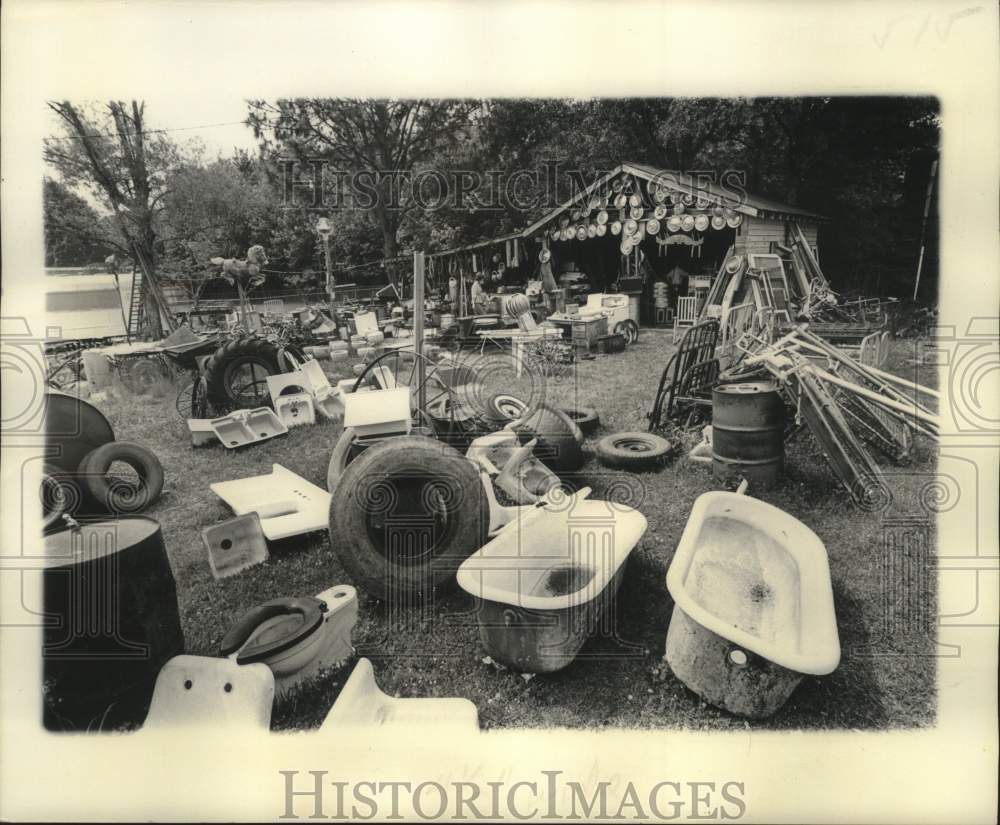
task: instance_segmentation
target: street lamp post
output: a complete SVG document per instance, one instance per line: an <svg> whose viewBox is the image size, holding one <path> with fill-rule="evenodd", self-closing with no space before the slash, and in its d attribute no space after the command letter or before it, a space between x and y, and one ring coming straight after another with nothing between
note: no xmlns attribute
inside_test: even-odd
<svg viewBox="0 0 1000 825"><path fill-rule="evenodd" d="M317 222L315 229L320 236L323 242L325 257L325 290L327 294L329 305L332 310L333 302L333 279L329 239L333 228L329 221L326 217L322 217Z"/></svg>

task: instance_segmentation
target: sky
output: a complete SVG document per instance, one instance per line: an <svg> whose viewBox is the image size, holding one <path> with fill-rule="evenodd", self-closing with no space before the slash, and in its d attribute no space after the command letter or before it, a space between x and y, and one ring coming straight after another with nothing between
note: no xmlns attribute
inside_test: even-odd
<svg viewBox="0 0 1000 825"><path fill-rule="evenodd" d="M256 152L257 143L251 130L242 123L247 113L247 104L240 97L217 98L149 94L145 96L145 113L148 129L170 129L174 138L180 143L196 137L204 143L209 159L219 155L230 157L236 147ZM53 112L50 118L52 135L62 134L57 117Z"/></svg>

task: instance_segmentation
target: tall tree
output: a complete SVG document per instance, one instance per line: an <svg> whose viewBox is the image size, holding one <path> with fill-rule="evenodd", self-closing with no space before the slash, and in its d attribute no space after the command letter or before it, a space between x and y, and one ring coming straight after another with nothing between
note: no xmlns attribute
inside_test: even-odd
<svg viewBox="0 0 1000 825"><path fill-rule="evenodd" d="M63 125L64 135L47 139L44 146L44 159L57 171L67 186L87 191L110 210L122 243L142 269L142 296L148 335L162 338L163 328L161 313L166 317L166 308L162 307L157 272L158 259L156 221L163 194L162 182L165 171L178 157L176 146L161 133L146 131L144 103L111 101L102 107L79 107L67 101L48 103Z"/></svg>
<svg viewBox="0 0 1000 825"><path fill-rule="evenodd" d="M358 207L373 217L382 239L382 255L393 259L398 253L398 236L403 220L414 204L398 197L398 177L430 159L441 149L462 139L470 126L470 117L479 104L467 101L422 100L328 99L285 99L273 103L261 100L249 101L248 123L253 129L266 156L286 155L301 160L324 159L336 170L369 175L367 185L375 192L371 202Z"/></svg>
<svg viewBox="0 0 1000 825"><path fill-rule="evenodd" d="M104 219L86 200L71 191L59 181L46 177L43 183L44 230L45 240L45 265L49 267L76 267L101 262L113 252L128 252L116 242L114 232L109 232Z"/></svg>

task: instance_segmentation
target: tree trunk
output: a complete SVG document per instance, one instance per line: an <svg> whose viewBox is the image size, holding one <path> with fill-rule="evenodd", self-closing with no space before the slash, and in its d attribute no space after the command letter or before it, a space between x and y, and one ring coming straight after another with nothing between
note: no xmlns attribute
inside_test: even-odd
<svg viewBox="0 0 1000 825"><path fill-rule="evenodd" d="M159 282L157 277L156 262L156 256L152 233L148 233L144 243L136 245L136 250L141 255L140 267L142 271L142 298L145 316L145 334L152 340L158 340L164 337L163 325L159 303L157 299Z"/></svg>

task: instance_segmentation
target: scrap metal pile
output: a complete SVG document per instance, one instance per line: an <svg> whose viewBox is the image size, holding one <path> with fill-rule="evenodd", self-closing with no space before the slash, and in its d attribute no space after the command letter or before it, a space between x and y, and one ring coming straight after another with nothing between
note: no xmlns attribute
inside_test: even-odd
<svg viewBox="0 0 1000 825"><path fill-rule="evenodd" d="M728 379L768 376L776 381L787 403L795 410L796 422L805 424L821 446L834 473L858 503L868 502L884 494L882 472L869 447L896 464L910 459L915 433L937 440L939 431L938 415L931 405L941 398L937 391L904 379L857 359L810 331L807 324L802 324L772 343L749 334L735 344L741 355L726 373Z"/></svg>

